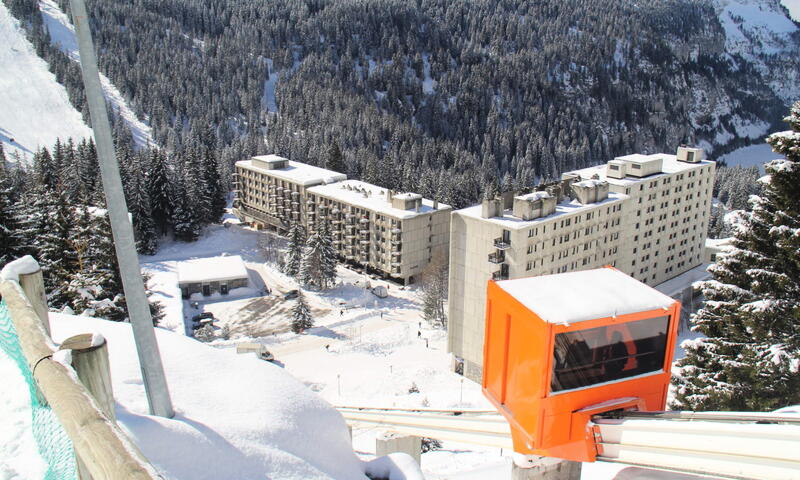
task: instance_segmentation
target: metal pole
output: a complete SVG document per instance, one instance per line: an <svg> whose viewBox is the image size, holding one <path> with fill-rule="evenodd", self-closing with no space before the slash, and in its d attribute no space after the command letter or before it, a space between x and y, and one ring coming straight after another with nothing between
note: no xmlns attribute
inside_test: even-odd
<svg viewBox="0 0 800 480"><path fill-rule="evenodd" d="M78 41L82 74L89 108L112 231L129 315L131 322L150 413L156 415L169 418L175 416L166 381L136 252L132 226L129 220L118 167L115 155L105 101L103 94L84 0L69 0Z"/></svg>

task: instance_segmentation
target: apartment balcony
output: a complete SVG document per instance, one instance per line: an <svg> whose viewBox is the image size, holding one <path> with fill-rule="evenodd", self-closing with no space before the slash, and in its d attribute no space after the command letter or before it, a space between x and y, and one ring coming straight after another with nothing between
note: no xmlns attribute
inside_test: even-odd
<svg viewBox="0 0 800 480"><path fill-rule="evenodd" d="M371 222L370 221L369 218L363 217L358 221L363 224L367 224Z"/></svg>
<svg viewBox="0 0 800 480"><path fill-rule="evenodd" d="M401 254L401 252L399 251L392 251L391 254L392 257L399 257Z"/></svg>
<svg viewBox="0 0 800 480"><path fill-rule="evenodd" d="M296 197L300 195L300 193L296 191L292 191L291 194L292 197Z"/></svg>
<svg viewBox="0 0 800 480"><path fill-rule="evenodd" d="M488 260L490 263L497 264L502 264L505 260L505 256L503 251L502 250L497 252L489 254L488 256Z"/></svg>
<svg viewBox="0 0 800 480"><path fill-rule="evenodd" d="M345 238L349 240L353 240L357 238L357 236L349 233L345 235Z"/></svg>
<svg viewBox="0 0 800 480"><path fill-rule="evenodd" d="M510 240L505 240L501 237L497 237L499 238L495 238L493 243L494 247L500 250L505 250L510 248L511 247Z"/></svg>
<svg viewBox="0 0 800 480"><path fill-rule="evenodd" d="M506 264L501 264L501 266L500 270L495 271L492 275L492 279L497 281L500 280L507 280L509 277L508 265Z"/></svg>
<svg viewBox="0 0 800 480"><path fill-rule="evenodd" d="M496 281L505 280L506 280L510 277L508 277L508 273L503 273L500 269L492 274L492 279Z"/></svg>
<svg viewBox="0 0 800 480"><path fill-rule="evenodd" d="M363 246L369 246L371 242L367 238L366 240L362 239L359 243Z"/></svg>

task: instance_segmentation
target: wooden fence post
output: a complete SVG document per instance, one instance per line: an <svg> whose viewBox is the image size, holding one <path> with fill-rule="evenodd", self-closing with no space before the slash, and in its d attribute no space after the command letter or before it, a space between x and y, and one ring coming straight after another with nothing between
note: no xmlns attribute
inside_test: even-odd
<svg viewBox="0 0 800 480"><path fill-rule="evenodd" d="M42 271L40 269L32 273L19 275L19 284L40 320L48 337L50 336L50 327L48 314L48 310Z"/></svg>
<svg viewBox="0 0 800 480"><path fill-rule="evenodd" d="M60 350L71 350L71 363L80 380L93 397L100 409L110 421L116 422L114 407L115 403L111 381L107 344L102 336L95 334L79 334L64 340L61 345ZM79 480L91 480L92 477L82 459L76 456L76 463Z"/></svg>

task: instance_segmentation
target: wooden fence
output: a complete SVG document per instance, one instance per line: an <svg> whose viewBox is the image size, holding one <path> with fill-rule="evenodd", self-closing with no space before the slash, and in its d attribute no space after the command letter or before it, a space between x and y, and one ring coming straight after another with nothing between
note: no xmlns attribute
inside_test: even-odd
<svg viewBox="0 0 800 480"><path fill-rule="evenodd" d="M0 294L6 303L24 355L38 389L63 426L73 445L77 459L79 479L112 480L125 479L146 480L163 478L114 421L114 403L108 370L107 347L104 342L92 341L92 335L79 335L65 341L61 348L72 348L74 371L54 360L55 347L50 337L42 274L38 272L20 276L19 281L9 280L0 281Z"/></svg>

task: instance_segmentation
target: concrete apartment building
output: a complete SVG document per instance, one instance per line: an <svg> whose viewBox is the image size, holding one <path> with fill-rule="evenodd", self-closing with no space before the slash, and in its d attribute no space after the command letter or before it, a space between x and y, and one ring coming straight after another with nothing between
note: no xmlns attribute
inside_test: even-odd
<svg viewBox="0 0 800 480"><path fill-rule="evenodd" d="M398 193L356 180L338 182L308 188L306 208L309 228L319 219L328 219L335 245L341 257L345 259L384 273L406 284L415 282L424 269L436 256L447 256L451 207L426 199L416 193Z"/></svg>
<svg viewBox="0 0 800 480"><path fill-rule="evenodd" d="M438 255L447 256L451 207L425 198L418 194L393 192L364 182L346 179L346 175L273 155L266 155L236 162L236 196L234 212L241 220L258 228L270 228L286 232L294 222L299 222L309 231L313 231L319 219L328 219L337 252L346 261L375 271L404 283L414 283L429 262Z"/></svg>
<svg viewBox="0 0 800 480"><path fill-rule="evenodd" d="M561 181L544 187L544 191L515 196L509 192L494 200L485 200L482 204L453 212L451 221L448 335L448 350L455 355L457 369L469 378L480 382L482 367L486 284L489 279L510 279L594 268L611 265L650 285L656 285L691 269L702 263L710 209L715 163L703 159L703 150L680 146L677 154L631 155L616 158L606 164L563 174Z"/></svg>
<svg viewBox="0 0 800 480"><path fill-rule="evenodd" d="M305 191L311 186L341 181L346 179L346 175L329 170L297 162L275 155L263 155L236 162L235 166L236 198L234 205L234 213L243 221L259 228L271 227L280 231L286 231L296 220L306 225L305 206Z"/></svg>

